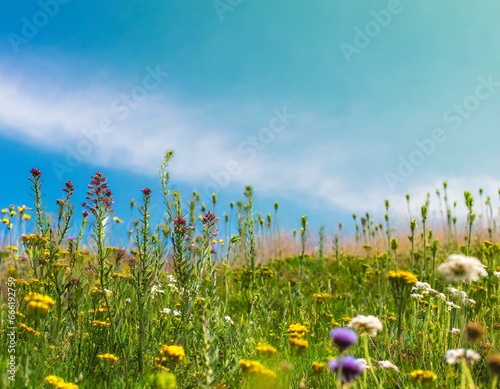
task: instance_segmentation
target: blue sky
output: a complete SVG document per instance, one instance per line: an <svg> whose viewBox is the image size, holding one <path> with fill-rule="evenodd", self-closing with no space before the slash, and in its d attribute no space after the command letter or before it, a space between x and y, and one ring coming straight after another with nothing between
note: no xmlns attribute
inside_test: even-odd
<svg viewBox="0 0 500 389"><path fill-rule="evenodd" d="M158 170L165 149L175 149L176 155L171 165L172 184L185 191L186 202L193 190L200 192L207 205L214 190L219 195L221 207L242 198L244 185L254 185L258 211L272 214L274 201L280 201L280 219L288 228L300 228L300 215L307 214L313 227L324 223L332 233L339 222L350 225L352 212L383 214L383 199L390 199L395 215L404 215L406 193L413 194L415 208L445 180L449 180L450 198L463 204L463 190L477 192L480 187L498 204L500 124L500 33L498 1L396 1L217 0L195 1L90 1L68 0L4 1L0 2L0 205L30 203L28 179L30 167L42 168L48 200L53 201L68 178L75 183L79 203L91 174L99 168L108 178L116 199L116 213L126 219L130 198L140 199L140 188L147 186L159 193Z"/></svg>

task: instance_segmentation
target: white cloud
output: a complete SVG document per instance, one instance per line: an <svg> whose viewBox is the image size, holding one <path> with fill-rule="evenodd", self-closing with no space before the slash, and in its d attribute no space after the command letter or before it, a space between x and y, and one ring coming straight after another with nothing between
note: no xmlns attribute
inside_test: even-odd
<svg viewBox="0 0 500 389"><path fill-rule="evenodd" d="M384 211L383 201L387 198L391 200L391 210L397 210L399 219L407 221L405 193L412 194L412 213L416 219L427 192L432 194L431 212L434 218L440 216L434 189L442 187L442 181L433 177L427 182L420 181L394 192L390 191L380 170L380 181L359 169L360 164L353 168L351 163L365 157L367 169L374 163L380 150L371 142L356 142L350 137L321 139L340 123L330 118L322 118L309 112L289 112L298 115L261 150L243 152L240 146L252 136L258 136L259 130L269 122L275 114L272 107L258 116L263 120L255 120L254 109L245 111L250 126L257 122L262 124L247 132L232 130L246 121L241 115L228 121L228 115L216 109L223 105L211 103L204 107L186 107L167 95L161 88L151 91L124 119L112 108L113 102L123 93L128 93L133 88L123 91L94 84L83 89L67 89L49 80L6 77L4 72L0 79L0 133L5 136L66 155L69 149L75 150L87 139L85 133L98 127L101 120L108 117L115 127L111 133L103 135L83 161L96 165L120 167L144 174L156 175L165 149L174 149L177 155L171 166L172 176L202 187L212 182L214 173L231 178L229 184L240 187L251 183L259 192L293 199L298 203L311 206L336 208L360 214L366 211L382 215ZM448 179L450 203L456 200L462 208L463 190L468 188L475 195L481 186L492 199L497 199L499 181L487 175L472 178L459 176ZM240 168L236 174L226 174L228 161L237 161Z"/></svg>

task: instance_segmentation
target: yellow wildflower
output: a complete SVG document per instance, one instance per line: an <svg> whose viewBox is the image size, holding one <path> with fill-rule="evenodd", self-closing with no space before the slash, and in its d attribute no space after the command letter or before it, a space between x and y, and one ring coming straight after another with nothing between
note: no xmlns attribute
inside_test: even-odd
<svg viewBox="0 0 500 389"><path fill-rule="evenodd" d="M320 373L325 369L326 365L326 363L313 362L312 366L314 373L318 374L319 373Z"/></svg>
<svg viewBox="0 0 500 389"><path fill-rule="evenodd" d="M108 361L113 363L117 363L119 360L119 358L113 354L109 353L104 353L106 354L101 354L97 355L97 358L104 361Z"/></svg>
<svg viewBox="0 0 500 389"><path fill-rule="evenodd" d="M403 281L407 284L413 284L417 282L418 280L417 276L409 271L398 270L396 271L389 271L388 275L388 279L391 281Z"/></svg>
<svg viewBox="0 0 500 389"><path fill-rule="evenodd" d="M314 301L317 303L321 303L331 298L332 296L331 294L327 293L315 293L314 295L313 293Z"/></svg>
<svg viewBox="0 0 500 389"><path fill-rule="evenodd" d="M54 375L50 375L45 378L46 382L51 385L55 388L62 389L78 389L78 385L72 383L68 383L66 382L61 378Z"/></svg>
<svg viewBox="0 0 500 389"><path fill-rule="evenodd" d="M305 326L301 324L297 323L291 323L288 329L288 333L290 337L299 338L303 338L307 332L309 332Z"/></svg>
<svg viewBox="0 0 500 389"><path fill-rule="evenodd" d="M41 333L30 327L25 324L20 322L21 323L18 323L19 328L20 328L31 334L34 334L32 335L37 336Z"/></svg>
<svg viewBox="0 0 500 389"><path fill-rule="evenodd" d="M437 375L434 372L430 371L419 370L415 370L410 373L410 378L414 380L425 382L431 382L437 379Z"/></svg>
<svg viewBox="0 0 500 389"><path fill-rule="evenodd" d="M309 345L307 340L301 338L291 337L289 339L290 346L295 349L299 351L303 351L308 348Z"/></svg>
<svg viewBox="0 0 500 389"><path fill-rule="evenodd" d="M91 320L91 325L101 327L105 327L110 326L110 322L108 321L93 320L92 322Z"/></svg>
<svg viewBox="0 0 500 389"><path fill-rule="evenodd" d="M277 349L270 345L265 343L259 343L256 349L256 351L260 354L267 356L271 356L277 353Z"/></svg>
<svg viewBox="0 0 500 389"><path fill-rule="evenodd" d="M49 310L51 308L55 305L55 301L49 296L44 295L37 293L31 292L23 298L27 304L27 310L36 314L46 314Z"/></svg>
<svg viewBox="0 0 500 389"><path fill-rule="evenodd" d="M160 368L167 368L171 362L175 363L176 362L183 361L185 358L185 352L183 346L173 345L170 346L166 345L161 345L160 352L156 360Z"/></svg>
<svg viewBox="0 0 500 389"><path fill-rule="evenodd" d="M25 214L27 213L23 214L23 219L26 220L31 220L32 218L33 217L29 214Z"/></svg>
<svg viewBox="0 0 500 389"><path fill-rule="evenodd" d="M277 378L277 374L268 369L259 362L257 361L241 359L239 364L243 371L247 374L255 375L259 375L268 378L273 379Z"/></svg>

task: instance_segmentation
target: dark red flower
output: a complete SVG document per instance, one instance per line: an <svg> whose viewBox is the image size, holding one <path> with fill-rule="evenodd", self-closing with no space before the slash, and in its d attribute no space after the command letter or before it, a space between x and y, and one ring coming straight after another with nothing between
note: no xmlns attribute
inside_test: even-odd
<svg viewBox="0 0 500 389"><path fill-rule="evenodd" d="M174 227L182 226L183 228L187 223L187 222L185 218L181 216L179 216L173 219L173 223Z"/></svg>
<svg viewBox="0 0 500 389"><path fill-rule="evenodd" d="M91 181L88 188L86 199L95 205L92 207L83 202L82 206L89 207L89 209L93 214L99 206L103 206L109 211L111 211L111 207L115 200L112 197L112 193L108 186L106 178L98 171L91 177Z"/></svg>
<svg viewBox="0 0 500 389"><path fill-rule="evenodd" d="M30 172L34 178L36 178L42 175L42 173L40 169L36 168L32 168L30 171Z"/></svg>
<svg viewBox="0 0 500 389"><path fill-rule="evenodd" d="M216 216L212 213L209 211L207 211L204 216L203 214L202 223L205 224L213 224L216 218Z"/></svg>
<svg viewBox="0 0 500 389"><path fill-rule="evenodd" d="M74 191L74 186L71 181L67 181L65 185L65 188L61 189L64 190L62 191L68 194L72 194Z"/></svg>
<svg viewBox="0 0 500 389"><path fill-rule="evenodd" d="M142 191L142 193L147 196L148 196L152 193L151 189L150 189L146 187L147 188L143 188Z"/></svg>

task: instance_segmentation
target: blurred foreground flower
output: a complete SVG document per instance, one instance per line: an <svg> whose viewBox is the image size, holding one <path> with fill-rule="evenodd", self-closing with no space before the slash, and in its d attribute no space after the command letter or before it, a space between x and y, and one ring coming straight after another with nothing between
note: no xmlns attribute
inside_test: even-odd
<svg viewBox="0 0 500 389"><path fill-rule="evenodd" d="M458 363L465 358L466 362L470 364L477 362L481 359L480 355L475 351L470 349L464 350L466 349L451 349L446 352L445 357L447 364L454 364Z"/></svg>
<svg viewBox="0 0 500 389"><path fill-rule="evenodd" d="M466 338L468 342L479 342L485 333L485 330L481 325L477 323L469 322L466 326L465 330L466 334Z"/></svg>
<svg viewBox="0 0 500 389"><path fill-rule="evenodd" d="M346 383L352 382L365 370L363 364L360 360L348 355L349 356L342 357L328 361L328 369L335 372L340 375L341 382Z"/></svg>
<svg viewBox="0 0 500 389"><path fill-rule="evenodd" d="M468 281L477 281L482 277L486 277L488 274L486 270L486 266L481 263L477 258L469 257L459 254L452 254L447 258L445 262L439 265L437 269L439 273L443 275L449 282L458 283Z"/></svg>
<svg viewBox="0 0 500 389"><path fill-rule="evenodd" d="M63 380L63 379L59 377L54 375L50 375L45 378L45 382L46 382L50 385L55 388L64 389L78 389L78 385L72 383L68 383Z"/></svg>
<svg viewBox="0 0 500 389"><path fill-rule="evenodd" d="M255 375L259 375L269 379L273 379L278 376L272 371L263 366L260 362L251 360L241 359L239 364L243 371L247 374Z"/></svg>
<svg viewBox="0 0 500 389"><path fill-rule="evenodd" d="M492 375L500 377L500 353L496 353L489 356L486 361L490 371Z"/></svg>
<svg viewBox="0 0 500 389"><path fill-rule="evenodd" d="M148 381L152 389L173 389L177 388L176 378L174 374L163 371L160 371L150 376Z"/></svg>

